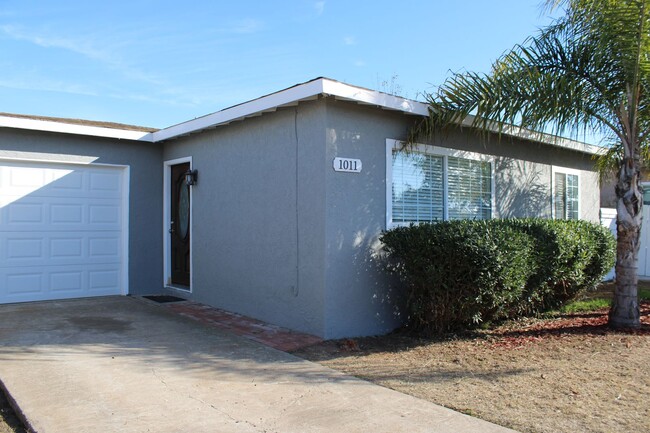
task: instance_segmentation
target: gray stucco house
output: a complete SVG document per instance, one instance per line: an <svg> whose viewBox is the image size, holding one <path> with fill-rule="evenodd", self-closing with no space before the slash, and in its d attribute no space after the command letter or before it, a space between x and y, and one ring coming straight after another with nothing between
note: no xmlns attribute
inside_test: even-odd
<svg viewBox="0 0 650 433"><path fill-rule="evenodd" d="M536 142L518 133L485 142L468 129L423 144L407 155L397 151L409 128L428 111L423 103L320 78L184 123L157 131L122 125L4 114L0 116L0 303L90 296L168 293L326 338L377 334L389 331L400 323L398 286L378 268L375 256L381 231L394 225L436 219L541 216L599 221L599 186L591 157L600 149L583 143L547 137Z"/></svg>

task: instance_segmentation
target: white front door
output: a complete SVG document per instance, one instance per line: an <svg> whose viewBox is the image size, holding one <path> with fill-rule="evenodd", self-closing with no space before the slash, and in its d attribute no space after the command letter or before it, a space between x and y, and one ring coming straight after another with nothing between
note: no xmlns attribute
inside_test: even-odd
<svg viewBox="0 0 650 433"><path fill-rule="evenodd" d="M127 238L128 180L126 167L28 162L24 161L0 161L0 303L5 303L122 294L127 293Z"/></svg>

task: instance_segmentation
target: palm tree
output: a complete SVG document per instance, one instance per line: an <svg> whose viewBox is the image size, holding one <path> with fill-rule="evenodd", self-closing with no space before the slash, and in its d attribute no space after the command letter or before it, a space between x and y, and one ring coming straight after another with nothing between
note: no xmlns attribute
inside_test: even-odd
<svg viewBox="0 0 650 433"><path fill-rule="evenodd" d="M412 132L408 142L414 142L424 136L429 138L441 130L465 124L483 131L500 133L513 126L538 131L551 129L553 133L579 137L582 132L595 130L604 136L607 144L616 151L608 152L609 158L615 158L618 171L616 188L617 202L617 250L615 295L610 315L610 325L616 327L639 327L637 266L643 201L639 180L640 170L650 127L650 0L547 0L547 9L563 7L565 14L535 36L505 54L495 62L489 74L459 73L453 75L433 94L426 95L430 107L428 116Z"/></svg>

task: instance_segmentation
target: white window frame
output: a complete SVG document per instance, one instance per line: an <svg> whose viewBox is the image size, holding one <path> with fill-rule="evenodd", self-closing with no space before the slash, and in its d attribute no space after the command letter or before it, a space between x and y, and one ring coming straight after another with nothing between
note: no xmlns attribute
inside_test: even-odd
<svg viewBox="0 0 650 433"><path fill-rule="evenodd" d="M556 209L555 207L556 203L555 190L556 184L555 177L556 173L559 173L567 175L576 175L578 180L578 219L582 219L582 208L581 203L582 195L581 186L582 188L581 174L581 170L574 169L558 166L552 166L551 175L551 215L553 219L557 219L556 216Z"/></svg>
<svg viewBox="0 0 650 433"><path fill-rule="evenodd" d="M443 164L443 220L449 220L448 211L448 157L459 158L478 161L489 162L491 173L491 217L493 217L496 208L495 191L495 175L494 156L485 154L442 147L418 143L411 147L412 151L425 154L444 157ZM386 228L388 229L400 226L408 226L411 222L392 222L392 188L393 172L392 168L393 156L393 150L403 148L403 141L392 139L386 139Z"/></svg>

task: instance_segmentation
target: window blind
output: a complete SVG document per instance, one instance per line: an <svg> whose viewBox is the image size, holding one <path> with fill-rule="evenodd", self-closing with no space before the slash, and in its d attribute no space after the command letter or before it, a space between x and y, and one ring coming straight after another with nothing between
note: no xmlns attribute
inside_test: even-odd
<svg viewBox="0 0 650 433"><path fill-rule="evenodd" d="M392 223L415 223L445 219L445 212L449 219L489 219L492 215L492 168L489 162L415 152L402 152L394 151L392 163Z"/></svg>
<svg viewBox="0 0 650 433"><path fill-rule="evenodd" d="M579 219L579 192L578 175L556 172L554 178L554 203L555 219Z"/></svg>
<svg viewBox="0 0 650 433"><path fill-rule="evenodd" d="M444 197L444 190L443 157L423 154L398 152L393 155L392 203L393 215L393 222L402 223L442 220L444 215L443 205Z"/></svg>
<svg viewBox="0 0 650 433"><path fill-rule="evenodd" d="M472 160L453 157L448 157L448 215L450 219L491 219L491 199L492 195L491 166L489 162Z"/></svg>

